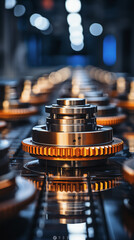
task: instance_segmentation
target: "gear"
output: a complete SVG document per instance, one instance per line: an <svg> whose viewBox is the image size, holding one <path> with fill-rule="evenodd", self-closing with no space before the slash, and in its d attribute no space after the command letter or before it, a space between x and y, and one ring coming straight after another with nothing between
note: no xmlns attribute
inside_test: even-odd
<svg viewBox="0 0 134 240"><path fill-rule="evenodd" d="M3 110L5 109L0 110L0 119L12 120L15 119L15 120L18 119L23 119L23 118L31 116L36 114L37 113L37 109L34 107L30 107L26 108L21 108L11 109Z"/></svg>
<svg viewBox="0 0 134 240"><path fill-rule="evenodd" d="M122 100L118 100L117 105L122 108L124 109L131 110L129 111L134 110L134 101Z"/></svg>
<svg viewBox="0 0 134 240"><path fill-rule="evenodd" d="M115 154L117 152L121 151L123 148L123 141L117 138L114 138L114 140L111 144L107 145L96 146L78 147L80 146L74 147L68 147L48 146L42 146L32 143L31 138L27 138L29 139L25 139L22 143L22 148L25 152L29 152L30 154L35 156L40 159L46 158L44 159L49 160L51 160L53 157L53 160L63 160L63 159L67 161L74 160L78 161L79 160L90 160L95 159L93 160L100 158L98 159L106 158L111 155Z"/></svg>
<svg viewBox="0 0 134 240"><path fill-rule="evenodd" d="M125 118L126 120L126 115L125 114L121 114L116 116L111 116L107 117L109 116L105 117L97 117L96 120L98 125L111 126L117 125L123 122L124 122Z"/></svg>
<svg viewBox="0 0 134 240"><path fill-rule="evenodd" d="M46 126L37 126L32 129L32 138L29 138L22 141L22 147L24 151L29 152L33 156L35 156L39 159L50 160L73 161L81 161L94 160L105 159L119 151L123 150L123 141L116 138L112 138L112 128L108 127L96 126L96 119L94 115L96 112L96 106L90 105L85 103L85 99L75 98L69 98L67 99L58 99L56 104L51 105L53 106L46 106L46 110L50 115L46 120Z"/></svg>

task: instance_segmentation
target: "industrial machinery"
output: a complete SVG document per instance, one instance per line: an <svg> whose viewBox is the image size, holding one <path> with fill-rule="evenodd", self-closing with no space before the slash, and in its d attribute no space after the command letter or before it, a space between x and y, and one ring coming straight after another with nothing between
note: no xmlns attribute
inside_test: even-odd
<svg viewBox="0 0 134 240"><path fill-rule="evenodd" d="M19 240L24 239L32 240L47 239L53 240L64 239L95 239L99 240L106 239L132 239L134 234L132 224L134 222L133 205L133 152L127 144L123 145L124 133L130 135L133 126L129 124L129 118L118 111L116 106L111 104L109 98L98 88L86 93L86 87L83 98L60 98L61 92L68 92L70 84L70 74L67 82L58 83L58 89L54 88L47 106L42 105L40 108L40 115L37 114L27 121L11 122L1 129L0 136L0 189L1 193L0 202L0 214L1 225L0 232L4 239L15 239ZM99 115L102 111L101 107L105 109L107 116L111 115L118 118L123 117L121 121L118 121L118 126L112 124L116 130L123 120L124 118L124 130L118 131L118 138L113 135L112 127L99 125L98 121ZM81 78L83 73L87 74L83 68L79 76L77 71L75 75ZM9 152L9 159L6 153Z"/></svg>

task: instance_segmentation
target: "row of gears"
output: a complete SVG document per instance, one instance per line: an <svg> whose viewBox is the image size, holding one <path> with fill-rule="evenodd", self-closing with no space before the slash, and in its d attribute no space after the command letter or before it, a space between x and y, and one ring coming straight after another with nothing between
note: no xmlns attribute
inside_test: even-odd
<svg viewBox="0 0 134 240"><path fill-rule="evenodd" d="M49 101L50 97L50 95L58 85L66 81L70 76L71 72L69 68L63 68L61 69L56 71L49 74L45 74L36 78L31 78L33 77L28 76L23 79L11 80L8 79L0 80L0 120L12 121L15 120L21 120L25 118L29 117L38 113L38 109L37 106L44 104ZM3 128L5 123L0 121L0 129Z"/></svg>
<svg viewBox="0 0 134 240"><path fill-rule="evenodd" d="M70 68L63 68L49 74L45 74L40 76L36 78L26 77L25 79L17 80L9 80L5 79L0 81L0 132L4 132L2 130L8 128L8 122L12 123L20 120L19 124L24 124L23 119L26 119L33 115L37 115L39 111L37 107L45 103L49 100L50 95L56 87L60 84L64 83L70 76ZM14 171L12 169L10 165L10 160L8 155L8 151L10 147L10 142L2 138L2 133L0 136L0 222L11 218L15 216L30 203L34 200L37 194L37 191L33 184L26 179L20 176Z"/></svg>
<svg viewBox="0 0 134 240"><path fill-rule="evenodd" d="M77 169L80 168L90 168L95 165L96 169L98 165L106 164L106 160L118 152L123 150L123 140L113 137L112 128L110 127L97 125L95 115L97 111L97 106L88 104L85 99L75 98L63 98L57 99L57 103L45 107L46 111L49 115L46 119L46 125L41 125L33 127L32 132L32 137L22 140L22 149L27 152L33 157L39 159L27 163L25 167L32 172L35 172L39 174L46 174L46 167L59 167L63 170L69 168ZM49 187L51 191L73 191L84 191L84 182L81 186L76 180L76 184L70 183L66 173L64 177L56 177L51 173L52 181ZM109 180L102 179L97 182L97 178L91 185L92 191L99 191L108 189L118 185L120 181L120 176L110 180L110 174L109 176ZM133 158L123 163L123 173L124 179L132 185L134 184L134 163ZM35 185L40 184L34 180ZM127 204L130 208L129 200L128 199Z"/></svg>
<svg viewBox="0 0 134 240"><path fill-rule="evenodd" d="M113 137L113 130L109 125L115 126L125 121L126 115L118 108L116 104L110 104L109 96L96 88L93 80L88 78L87 72L81 81L80 75L82 74L80 70L72 74L72 85L70 88L70 81L66 89L62 94L67 96L70 98L61 98L57 99L57 103L45 107L46 111L48 115L46 119L46 125L41 125L33 127L32 132L32 137L22 140L22 149L38 160L29 162L24 166L32 172L36 171L39 175L46 172L46 166L52 168L68 169L91 168L91 167L106 164L108 158L123 150L123 142L121 139ZM0 167L1 171L0 188L2 195L1 202L1 219L5 219L15 214L34 199L36 191L30 183L21 177L17 177L9 168L7 153L8 143L1 139L0 145L1 163ZM22 101L23 98L21 93L21 98L16 97L14 84L10 87L2 83L0 104L1 110L1 119L15 119L28 116L37 113L37 108L30 105L32 103ZM72 184L65 186L65 179L63 178L61 182L57 184L58 178L52 175L53 184L50 185L50 191L69 191L83 191L85 185L72 185ZM133 160L128 161L123 164L123 170L124 178L131 184L133 184L134 172ZM113 179L109 181L94 182L92 186L92 190L104 190L115 185ZM66 77L56 83L60 83L70 77L69 71L64 69L64 73L67 71ZM60 79L61 74L57 71L51 77L54 82L55 76ZM5 123L2 120L1 124L3 129ZM45 76L39 82L43 83ZM30 112L31 107L35 112ZM43 95L45 90L40 93ZM24 193L24 189L28 190ZM36 88L39 83L37 82ZM48 78L50 82L50 76Z"/></svg>

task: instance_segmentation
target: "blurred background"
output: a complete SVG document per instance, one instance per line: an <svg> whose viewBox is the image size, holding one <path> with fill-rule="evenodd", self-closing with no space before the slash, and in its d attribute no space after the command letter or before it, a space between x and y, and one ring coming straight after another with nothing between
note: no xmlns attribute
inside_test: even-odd
<svg viewBox="0 0 134 240"><path fill-rule="evenodd" d="M0 70L1 76L12 77L32 73L32 71L46 67L47 68L55 66L63 66L68 65L75 66L79 65L83 66L88 65L94 65L110 71L134 73L134 20L134 0L0 0Z"/></svg>

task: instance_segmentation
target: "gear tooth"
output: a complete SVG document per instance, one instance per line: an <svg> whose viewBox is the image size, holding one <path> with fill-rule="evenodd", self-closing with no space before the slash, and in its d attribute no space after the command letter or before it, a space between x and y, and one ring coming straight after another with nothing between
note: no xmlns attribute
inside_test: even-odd
<svg viewBox="0 0 134 240"><path fill-rule="evenodd" d="M112 154L112 146L110 144L109 149L109 155Z"/></svg>
<svg viewBox="0 0 134 240"><path fill-rule="evenodd" d="M115 153L115 146L113 144L112 149L112 154Z"/></svg>
<svg viewBox="0 0 134 240"><path fill-rule="evenodd" d="M69 158L71 155L71 150L72 149L68 148L68 152Z"/></svg>
<svg viewBox="0 0 134 240"><path fill-rule="evenodd" d="M83 151L83 155L85 158L86 154L86 148L84 148Z"/></svg>
<svg viewBox="0 0 134 240"><path fill-rule="evenodd" d="M58 156L58 148L55 148L55 155Z"/></svg>
<svg viewBox="0 0 134 240"><path fill-rule="evenodd" d="M48 148L48 156L51 156L51 148Z"/></svg>
<svg viewBox="0 0 134 240"><path fill-rule="evenodd" d="M82 150L83 149L79 148L79 156L82 156Z"/></svg>
<svg viewBox="0 0 134 240"><path fill-rule="evenodd" d="M60 156L60 149L58 148L57 152L57 156Z"/></svg>
<svg viewBox="0 0 134 240"><path fill-rule="evenodd" d="M47 147L43 147L43 155L47 156L48 155L47 151Z"/></svg>
<svg viewBox="0 0 134 240"><path fill-rule="evenodd" d="M80 155L80 153L79 148L76 148L76 157L79 157Z"/></svg>
<svg viewBox="0 0 134 240"><path fill-rule="evenodd" d="M63 155L63 151L61 147L60 149L60 155L62 158Z"/></svg>
<svg viewBox="0 0 134 240"><path fill-rule="evenodd" d="M55 152L53 146L51 149L51 156L55 156Z"/></svg>
<svg viewBox="0 0 134 240"><path fill-rule="evenodd" d="M104 154L107 155L108 155L108 146L105 146L104 149Z"/></svg>
<svg viewBox="0 0 134 240"><path fill-rule="evenodd" d="M30 151L31 152L33 152L33 154L36 154L36 149L33 145L33 149L31 146ZM32 150L34 151L31 151Z"/></svg>
<svg viewBox="0 0 134 240"><path fill-rule="evenodd" d="M100 151L100 155L104 155L104 146L101 146Z"/></svg>
<svg viewBox="0 0 134 240"><path fill-rule="evenodd" d="M39 147L35 148L35 151L38 156L39 154Z"/></svg>
<svg viewBox="0 0 134 240"><path fill-rule="evenodd" d="M65 154L65 149L62 149L62 155L64 158Z"/></svg>
<svg viewBox="0 0 134 240"><path fill-rule="evenodd" d="M50 151L51 156L53 156L53 146L52 148L51 146Z"/></svg>
<svg viewBox="0 0 134 240"><path fill-rule="evenodd" d="M118 150L118 148L116 144L114 148L115 148L115 154Z"/></svg>
<svg viewBox="0 0 134 240"><path fill-rule="evenodd" d="M99 147L95 147L95 151L94 155L97 156L99 155Z"/></svg>
<svg viewBox="0 0 134 240"><path fill-rule="evenodd" d="M28 152L34 155L50 156L53 157L53 156L58 157L63 157L67 158L69 157L73 158L78 157L88 157L97 156L110 155L120 151L123 149L123 141L119 141L119 140L115 138L115 141L110 145L99 146L93 147L95 146L83 147L70 147L66 148L62 147L54 147L42 146L33 144L31 140L29 138L28 140L28 144L27 141L23 142L22 143L22 149L26 152Z"/></svg>
<svg viewBox="0 0 134 240"><path fill-rule="evenodd" d="M41 147L40 150L40 155L43 155L43 147Z"/></svg>
<svg viewBox="0 0 134 240"><path fill-rule="evenodd" d="M75 154L75 148L73 148L72 151L72 155L74 158Z"/></svg>
<svg viewBox="0 0 134 240"><path fill-rule="evenodd" d="M95 152L95 148L93 147L91 147L90 150L90 154L88 155L93 156L94 156Z"/></svg>

